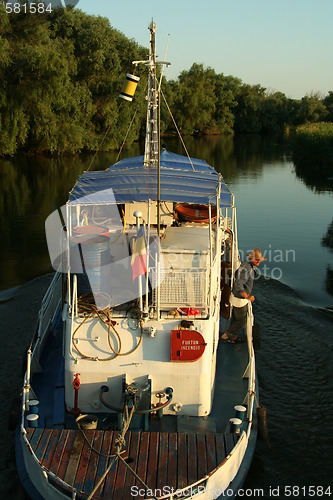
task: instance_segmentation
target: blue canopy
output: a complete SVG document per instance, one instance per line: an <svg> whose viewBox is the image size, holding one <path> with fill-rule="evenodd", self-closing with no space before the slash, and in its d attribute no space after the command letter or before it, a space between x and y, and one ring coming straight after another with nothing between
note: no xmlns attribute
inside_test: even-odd
<svg viewBox="0 0 333 500"><path fill-rule="evenodd" d="M157 168L144 166L144 157L140 156L122 160L104 171L84 172L79 178L70 193L69 200L71 204L82 204L82 198L89 200L93 203L105 203L108 191L112 190L116 203L141 202L151 200L157 200ZM187 157L171 153L163 149L160 156L160 201L200 204L215 204L219 183L221 183L221 206L230 207L232 202L232 196L220 175L203 160L191 158L191 162ZM109 202L115 201L110 198Z"/></svg>

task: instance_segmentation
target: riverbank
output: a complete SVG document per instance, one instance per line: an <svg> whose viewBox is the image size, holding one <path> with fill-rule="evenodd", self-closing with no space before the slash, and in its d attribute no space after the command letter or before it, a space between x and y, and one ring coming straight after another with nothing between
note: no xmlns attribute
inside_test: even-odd
<svg viewBox="0 0 333 500"><path fill-rule="evenodd" d="M310 167L320 173L333 174L333 123L329 122L321 122L302 125L296 128L293 144L293 159L298 165L302 165Z"/></svg>

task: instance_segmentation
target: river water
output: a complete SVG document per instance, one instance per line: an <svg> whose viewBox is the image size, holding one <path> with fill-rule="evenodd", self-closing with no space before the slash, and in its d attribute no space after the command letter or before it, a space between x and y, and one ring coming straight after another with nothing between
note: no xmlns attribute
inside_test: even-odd
<svg viewBox="0 0 333 500"><path fill-rule="evenodd" d="M297 176L292 160L290 142L287 137L247 137L203 138L186 140L191 156L205 159L222 173L235 198L237 209L240 254L244 257L251 248L259 246L268 259L260 269L260 276L255 285L254 312L261 342L256 355L260 392L260 402L267 407L269 442L258 441L252 466L244 487L244 497L274 498L329 498L327 486L333 494L332 478L333 412L333 318L331 309L333 305L333 261L332 244L333 194L332 180L319 184ZM91 156L57 160L20 157L0 162L1 189L0 193L1 233L0 258L0 331L3 356L0 375L1 404L0 427L2 447L0 469L0 490L3 498L24 499L18 484L15 467L13 434L6 431L9 405L14 395L20 389L22 356L34 330L40 300L51 279L44 229L46 216L66 202L68 193L78 175L89 167ZM92 169L104 169L115 161L117 154L99 154ZM166 139L168 150L184 154L176 141ZM124 156L140 154L140 145L135 145Z"/></svg>

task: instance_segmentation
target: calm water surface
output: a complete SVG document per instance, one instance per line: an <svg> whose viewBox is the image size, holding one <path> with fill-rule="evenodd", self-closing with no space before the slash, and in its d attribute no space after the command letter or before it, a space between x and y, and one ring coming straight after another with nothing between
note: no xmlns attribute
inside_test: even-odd
<svg viewBox="0 0 333 500"><path fill-rule="evenodd" d="M271 498L270 489L280 487L279 498L286 498L284 486L332 486L333 402L333 319L331 314L317 309L333 307L333 253L328 243L333 216L333 193L331 180L318 186L296 176L288 139L254 137L194 139L185 141L192 156L205 159L221 171L236 199L240 248L242 255L255 246L260 247L269 259L255 285L255 316L261 335L261 344L257 356L261 403L267 407L269 430L269 443L258 441L254 459L245 487L254 494L254 488L261 489L256 497ZM2 451L0 469L0 491L4 498L24 498L17 484L14 458L13 435L6 432L8 408L14 394L21 386L20 376L23 352L31 337L40 300L50 280L50 269L44 232L44 221L51 212L66 202L68 193L79 174L88 167L91 157L57 160L43 159L27 159L23 157L0 162L1 189L0 194L1 233L0 256L0 302L1 343L4 356L1 366L1 410L0 414ZM115 161L116 154L98 155L94 169L104 169ZM178 144L167 139L168 150L184 154ZM125 155L141 154L139 145ZM293 498L311 498L300 490Z"/></svg>

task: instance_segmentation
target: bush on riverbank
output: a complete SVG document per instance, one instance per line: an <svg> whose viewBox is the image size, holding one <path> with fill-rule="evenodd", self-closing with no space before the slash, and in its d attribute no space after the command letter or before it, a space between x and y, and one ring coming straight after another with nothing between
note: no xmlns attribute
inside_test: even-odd
<svg viewBox="0 0 333 500"><path fill-rule="evenodd" d="M307 124L297 127L293 143L293 156L295 163L299 164L308 165L315 169L323 168L328 171L333 171L333 123L320 122L322 123L317 123Z"/></svg>

